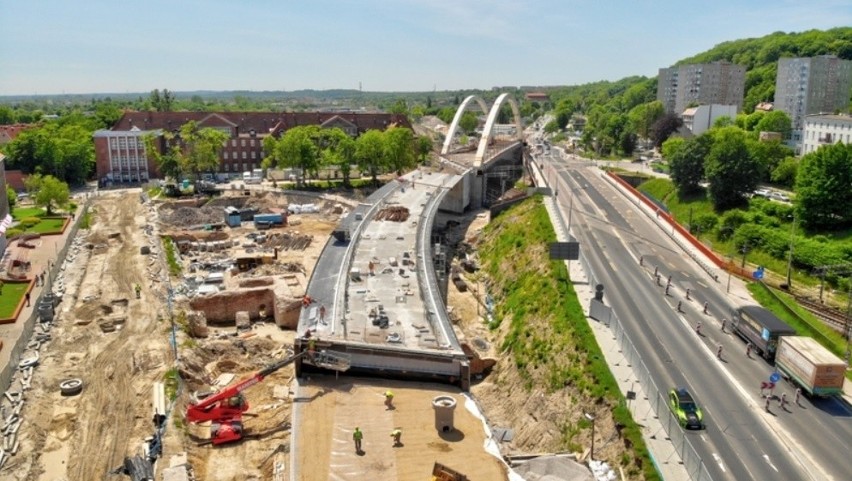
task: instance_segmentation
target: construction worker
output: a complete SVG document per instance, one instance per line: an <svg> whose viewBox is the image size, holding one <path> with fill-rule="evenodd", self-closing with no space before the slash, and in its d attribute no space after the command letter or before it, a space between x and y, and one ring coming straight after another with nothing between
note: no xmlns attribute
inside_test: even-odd
<svg viewBox="0 0 852 481"><path fill-rule="evenodd" d="M353 438L355 446L356 453L359 454L362 452L361 446L362 444L363 434L359 427L356 427L353 433Z"/></svg>
<svg viewBox="0 0 852 481"><path fill-rule="evenodd" d="M392 431L390 435L393 439L393 447L397 447L402 445L401 440L401 436L402 434L401 429L397 428Z"/></svg>
<svg viewBox="0 0 852 481"><path fill-rule="evenodd" d="M137 299L140 298L141 292L141 285L137 283L134 287L135 293Z"/></svg>
<svg viewBox="0 0 852 481"><path fill-rule="evenodd" d="M385 392L385 405L388 410L394 409L393 403L393 399L394 395L392 391L389 390Z"/></svg>
<svg viewBox="0 0 852 481"><path fill-rule="evenodd" d="M319 309L319 311L320 321L324 323L325 322L324 319L326 311L326 309L324 305L321 305Z"/></svg>

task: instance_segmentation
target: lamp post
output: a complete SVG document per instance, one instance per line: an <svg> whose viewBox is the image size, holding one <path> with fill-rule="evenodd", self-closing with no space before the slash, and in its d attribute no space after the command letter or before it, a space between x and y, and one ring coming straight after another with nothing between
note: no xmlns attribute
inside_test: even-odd
<svg viewBox="0 0 852 481"><path fill-rule="evenodd" d="M589 456L590 461L594 459L594 448L595 426L595 418L592 414L584 413L586 419L591 422L591 439L590 458Z"/></svg>
<svg viewBox="0 0 852 481"><path fill-rule="evenodd" d="M795 213L794 209L792 216L791 230L790 245L788 257L788 261L786 279L787 289L792 289L791 279L792 265L794 245L794 239L796 220Z"/></svg>

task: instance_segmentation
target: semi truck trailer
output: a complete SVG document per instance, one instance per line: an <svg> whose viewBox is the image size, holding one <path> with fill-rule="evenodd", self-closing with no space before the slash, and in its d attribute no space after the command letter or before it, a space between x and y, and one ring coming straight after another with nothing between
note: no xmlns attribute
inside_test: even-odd
<svg viewBox="0 0 852 481"><path fill-rule="evenodd" d="M842 392L845 378L846 364L812 338L799 336L781 336L778 344L775 359L777 369L793 383L799 386L811 396L829 396Z"/></svg>

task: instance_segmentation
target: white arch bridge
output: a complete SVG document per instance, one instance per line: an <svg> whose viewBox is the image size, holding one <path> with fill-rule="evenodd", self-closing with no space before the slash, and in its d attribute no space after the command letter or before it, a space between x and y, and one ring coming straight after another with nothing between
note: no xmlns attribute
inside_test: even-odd
<svg viewBox="0 0 852 481"><path fill-rule="evenodd" d="M472 104L476 103L481 109L483 113L488 112L482 136L479 142L474 161L473 167L479 168L485 159L487 149L493 138L493 130L501 109L506 102L510 104L513 114L516 140L522 141L523 137L520 112L517 101L506 93L501 93L489 110L485 101L478 96L474 95L468 96L460 105L449 128L441 151L441 155L448 155L459 127L459 123L463 115Z"/></svg>

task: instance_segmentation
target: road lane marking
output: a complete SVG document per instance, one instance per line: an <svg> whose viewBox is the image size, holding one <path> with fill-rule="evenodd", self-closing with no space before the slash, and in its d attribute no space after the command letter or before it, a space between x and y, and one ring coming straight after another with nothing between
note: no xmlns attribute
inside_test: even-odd
<svg viewBox="0 0 852 481"><path fill-rule="evenodd" d="M778 469L774 466L770 460L768 455L767 454L763 454L763 457L771 468L775 471L778 472Z"/></svg>
<svg viewBox="0 0 852 481"><path fill-rule="evenodd" d="M714 452L712 455L715 460L719 466L723 473L727 472L721 458L718 454Z"/></svg>

